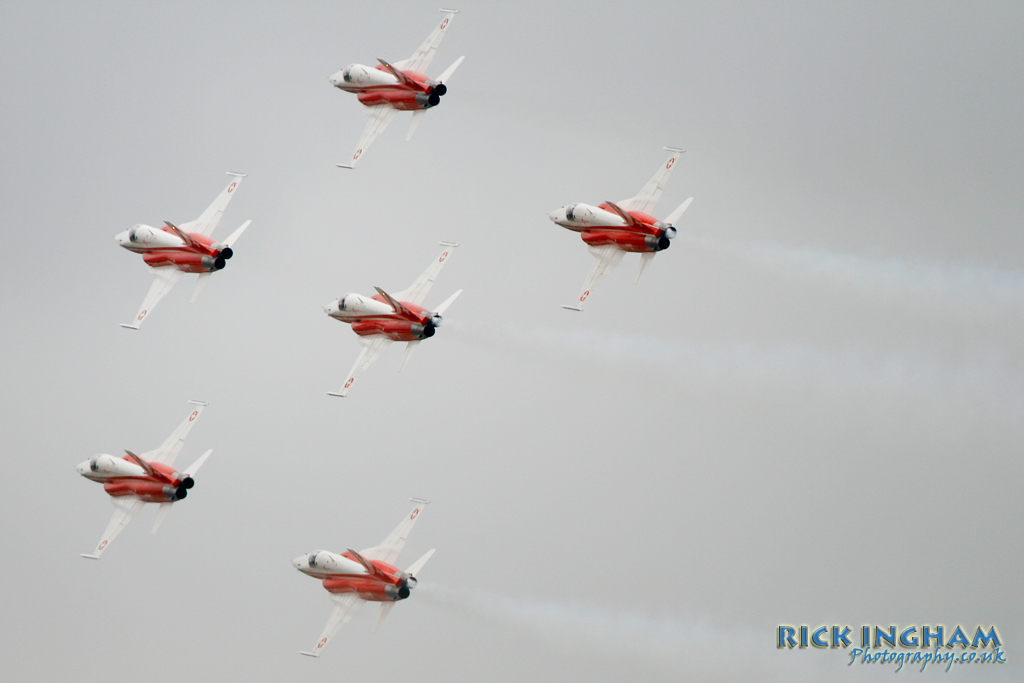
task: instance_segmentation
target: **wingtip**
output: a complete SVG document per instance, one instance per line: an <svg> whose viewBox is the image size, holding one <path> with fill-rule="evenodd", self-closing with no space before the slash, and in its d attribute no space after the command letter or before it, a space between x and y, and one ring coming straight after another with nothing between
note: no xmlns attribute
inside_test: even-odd
<svg viewBox="0 0 1024 683"><path fill-rule="evenodd" d="M676 153L685 153L686 150L684 149L667 146L666 147L665 145L664 150Z"/></svg>
<svg viewBox="0 0 1024 683"><path fill-rule="evenodd" d="M304 651L300 651L300 654L306 656L315 658L319 658L320 655L309 652Z"/></svg>
<svg viewBox="0 0 1024 683"><path fill-rule="evenodd" d="M239 172L235 172L229 171L228 170L227 175L238 177L247 177L247 174Z"/></svg>
<svg viewBox="0 0 1024 683"><path fill-rule="evenodd" d="M188 403L197 405L204 406L204 407L209 405L209 403L203 401L191 399Z"/></svg>
<svg viewBox="0 0 1024 683"><path fill-rule="evenodd" d="M562 305L561 308L574 311L581 312L583 308L566 305Z"/></svg>
<svg viewBox="0 0 1024 683"><path fill-rule="evenodd" d="M350 165L338 163L334 165L339 168L343 168L347 169L354 170L354 165Z"/></svg>
<svg viewBox="0 0 1024 683"><path fill-rule="evenodd" d="M120 327L128 329L137 330L139 329L139 327L134 325L128 324L120 324Z"/></svg>
<svg viewBox="0 0 1024 683"><path fill-rule="evenodd" d="M100 556L96 555L88 554L81 554L80 556L84 558L96 560L100 560Z"/></svg>
<svg viewBox="0 0 1024 683"><path fill-rule="evenodd" d="M332 392L326 392L328 396L339 397L345 398L348 395L344 393Z"/></svg>

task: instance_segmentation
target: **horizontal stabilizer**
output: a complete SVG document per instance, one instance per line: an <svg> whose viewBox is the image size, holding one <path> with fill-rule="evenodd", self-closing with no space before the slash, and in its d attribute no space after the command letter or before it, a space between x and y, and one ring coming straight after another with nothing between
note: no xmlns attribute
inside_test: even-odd
<svg viewBox="0 0 1024 683"><path fill-rule="evenodd" d="M447 309L457 298L463 291L462 289L459 289L447 299L439 305L435 311L438 314L443 314Z"/></svg>
<svg viewBox="0 0 1024 683"><path fill-rule="evenodd" d="M96 555L88 554L81 554L80 556L84 558L98 560L100 559L100 557Z"/></svg>
<svg viewBox="0 0 1024 683"><path fill-rule="evenodd" d="M685 152L686 150L680 148L676 148L668 146L664 146L664 150L680 154Z"/></svg>
<svg viewBox="0 0 1024 683"><path fill-rule="evenodd" d="M188 476L194 476L196 473L212 453L213 449L209 449L184 471L184 474Z"/></svg>
<svg viewBox="0 0 1024 683"><path fill-rule="evenodd" d="M328 396L341 397L346 397L346 394L342 393L334 392L326 392Z"/></svg>
<svg viewBox="0 0 1024 683"><path fill-rule="evenodd" d="M436 80L440 83L447 83L449 79L465 58L464 56L460 56L457 60L442 73Z"/></svg>
<svg viewBox="0 0 1024 683"><path fill-rule="evenodd" d="M575 311L580 312L582 311L582 308L577 307L568 305L560 305L563 309Z"/></svg>
<svg viewBox="0 0 1024 683"><path fill-rule="evenodd" d="M432 556L434 554L436 549L431 549L409 567L406 571L409 575L416 576L418 573Z"/></svg>
<svg viewBox="0 0 1024 683"><path fill-rule="evenodd" d="M300 654L306 656L315 658L319 658L320 655L318 654L304 651L300 651Z"/></svg>
<svg viewBox="0 0 1024 683"><path fill-rule="evenodd" d="M199 274L189 303L195 303L196 300L208 281L211 274L212 273L207 272Z"/></svg>
<svg viewBox="0 0 1024 683"><path fill-rule="evenodd" d="M251 223L251 219L244 222L241 226L225 239L223 243L228 247L232 247L234 244Z"/></svg>
<svg viewBox="0 0 1024 683"><path fill-rule="evenodd" d="M127 329L137 330L140 328L139 327L135 325L125 324L120 324L120 326Z"/></svg>
<svg viewBox="0 0 1024 683"><path fill-rule="evenodd" d="M667 217L664 222L673 226L681 217L693 200L693 196L686 200Z"/></svg>
<svg viewBox="0 0 1024 683"><path fill-rule="evenodd" d="M156 534L163 521L169 512L172 506L172 503L168 502L166 503L161 503L151 532L152 534Z"/></svg>
<svg viewBox="0 0 1024 683"><path fill-rule="evenodd" d="M334 165L337 165L335 166L341 168L350 169L350 170L354 169L354 165L350 165L342 164L339 163ZM303 652L300 654L305 654L311 656L317 657L320 655L314 655L310 653Z"/></svg>
<svg viewBox="0 0 1024 683"><path fill-rule="evenodd" d="M424 114L425 114L426 110L422 109L413 112L409 128L406 137L406 141L410 141Z"/></svg>
<svg viewBox="0 0 1024 683"><path fill-rule="evenodd" d="M373 629L374 634L378 631L388 616L395 603L393 602L383 602L382 601L378 619Z"/></svg>

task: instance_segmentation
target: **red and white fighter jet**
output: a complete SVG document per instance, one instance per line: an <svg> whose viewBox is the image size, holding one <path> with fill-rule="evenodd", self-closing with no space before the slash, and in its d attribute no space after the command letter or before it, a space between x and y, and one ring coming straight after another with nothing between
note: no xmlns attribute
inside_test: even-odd
<svg viewBox="0 0 1024 683"><path fill-rule="evenodd" d="M352 169L373 141L391 122L399 111L412 111L413 115L406 139L410 140L426 110L438 105L441 97L447 92L446 84L465 57L460 57L435 80L424 75L451 21L458 10L440 9L446 14L444 18L414 54L408 59L392 64L378 58L379 66L352 64L332 75L329 80L332 85L344 91L357 94L359 101L366 106L369 119L349 163L336 166Z"/></svg>
<svg viewBox="0 0 1024 683"><path fill-rule="evenodd" d="M98 560L111 541L129 524L146 503L156 503L160 505L152 531L154 535L173 504L185 497L194 484L193 477L211 454L213 449L208 450L183 472L177 471L171 466L183 447L186 436L207 404L199 401L188 401L195 407L181 424L158 449L138 455L126 450L127 456L120 458L105 454L98 455L77 465L77 472L90 480L102 483L116 511L92 554L81 554L86 558Z"/></svg>
<svg viewBox="0 0 1024 683"><path fill-rule="evenodd" d="M650 215L661 196L672 169L684 150L666 147L672 154L636 196L616 203L607 201L596 207L581 203L572 204L549 213L549 218L558 225L579 233L596 260L585 282L575 305L562 305L566 309L580 311L596 285L613 270L626 252L641 253L640 267L636 279L637 284L657 252L667 249L677 232L674 225L692 201L692 197L684 202L662 222Z"/></svg>
<svg viewBox="0 0 1024 683"><path fill-rule="evenodd" d="M325 313L332 318L351 324L352 329L359 337L363 347L341 390L327 393L332 396L345 397L359 375L369 367L393 341L407 342L407 346L399 371L403 369L421 340L432 337L442 322L442 315L463 291L459 289L433 311L429 311L421 306L438 274L458 244L441 242L444 250L409 288L392 296L376 286L377 294L371 297L350 293L324 306Z"/></svg>
<svg viewBox="0 0 1024 683"><path fill-rule="evenodd" d="M323 648L342 626L348 622L366 601L380 602L381 607L374 631L378 630L396 602L408 598L417 581L416 576L436 550L431 549L404 571L398 570L394 565L414 524L428 501L412 498L416 506L399 524L380 545L358 552L351 549L339 554L324 550L320 550L295 558L291 564L301 572L321 580L335 607L313 651L300 653L312 657L319 657Z"/></svg>
<svg viewBox="0 0 1024 683"><path fill-rule="evenodd" d="M125 328L137 330L155 306L174 286L184 273L195 273L199 275L191 300L195 301L212 272L223 269L233 254L232 247L252 221L247 221L222 242L217 242L210 238L245 174L229 172L233 179L208 208L194 221L177 226L165 220L165 227L157 228L141 224L115 235L115 239L121 247L133 252L143 254L143 258L156 278L145 298L133 323L120 325Z"/></svg>

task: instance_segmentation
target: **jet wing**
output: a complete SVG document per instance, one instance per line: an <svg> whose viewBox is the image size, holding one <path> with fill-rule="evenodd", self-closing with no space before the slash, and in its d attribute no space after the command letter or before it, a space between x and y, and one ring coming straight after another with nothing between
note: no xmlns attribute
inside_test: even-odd
<svg viewBox="0 0 1024 683"><path fill-rule="evenodd" d="M352 594L329 594L330 599L335 603L335 607L315 647L312 652L301 652L301 654L313 657L319 657L323 648L332 637L354 616L365 601Z"/></svg>
<svg viewBox="0 0 1024 683"><path fill-rule="evenodd" d="M133 323L120 325L123 327L137 330L148 315L157 304L174 286L184 273L173 266L163 266L156 268L150 268L155 278L141 306Z"/></svg>
<svg viewBox="0 0 1024 683"><path fill-rule="evenodd" d="M386 348L391 344L392 340L384 335L372 335L360 338L363 347L342 389L338 392L327 392L332 396L345 397L359 375L367 369L372 363L376 361Z"/></svg>
<svg viewBox="0 0 1024 683"><path fill-rule="evenodd" d="M232 180L208 208L193 222L187 225L188 231L210 236L218 224L227 206L245 175L240 173L229 172L228 175L233 176Z"/></svg>
<svg viewBox="0 0 1024 683"><path fill-rule="evenodd" d="M429 292L437 276L447 261L453 250L460 245L449 242L440 242L444 249L441 253L431 264L412 284L408 289L401 292L396 292L393 296L397 300L417 305L421 305Z"/></svg>
<svg viewBox="0 0 1024 683"><path fill-rule="evenodd" d="M410 58L393 64L397 69L409 70L419 73L425 73L436 52L437 48L442 40L451 21L458 12L457 10L441 9L446 15L434 29L425 41Z"/></svg>
<svg viewBox="0 0 1024 683"><path fill-rule="evenodd" d="M98 560L111 541L129 524L145 504L140 498L133 496L123 496L121 497L111 497L110 500L115 508L114 514L103 534L93 554L82 554L82 557Z"/></svg>
<svg viewBox="0 0 1024 683"><path fill-rule="evenodd" d="M370 118L365 127L349 164L336 164L340 167L353 169L358 161L369 146L385 129L391 122L399 111L388 105L376 105L367 108L367 113Z"/></svg>
<svg viewBox="0 0 1024 683"><path fill-rule="evenodd" d="M639 211L651 215L662 194L673 167L684 150L666 147L665 149L673 153L671 157L663 164L654 175L635 197L617 203L624 211Z"/></svg>
<svg viewBox="0 0 1024 683"><path fill-rule="evenodd" d="M186 437L201 413L208 404L202 401L188 401L195 407L185 419L165 441L158 449L142 454L142 457L151 462L157 462L171 466L182 449Z"/></svg>
<svg viewBox="0 0 1024 683"><path fill-rule="evenodd" d="M416 505L412 510L384 540L380 545L361 551L360 554L368 560L379 560L394 565L406 542L408 536L424 507L428 504L427 500L412 498Z"/></svg>
<svg viewBox="0 0 1024 683"><path fill-rule="evenodd" d="M581 311L584 304L593 290L600 281L614 269L621 259L625 252L612 245L604 245L597 247L589 247L590 252L596 259L579 295L575 306L563 305L562 307L571 310Z"/></svg>

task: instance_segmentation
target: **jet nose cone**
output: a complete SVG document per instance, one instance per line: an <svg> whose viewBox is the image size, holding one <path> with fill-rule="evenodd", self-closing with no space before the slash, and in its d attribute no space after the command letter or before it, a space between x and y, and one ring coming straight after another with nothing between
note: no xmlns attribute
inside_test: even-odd
<svg viewBox="0 0 1024 683"><path fill-rule="evenodd" d="M556 209L548 214L549 219L553 222L559 222L560 220L564 220L565 213L564 209Z"/></svg>
<svg viewBox="0 0 1024 683"><path fill-rule="evenodd" d="M75 469L78 473L82 475L86 474L89 470L89 461L84 461L77 465Z"/></svg>
<svg viewBox="0 0 1024 683"><path fill-rule="evenodd" d="M114 236L114 240L120 245L122 246L128 242L128 231L122 231Z"/></svg>
<svg viewBox="0 0 1024 683"><path fill-rule="evenodd" d="M294 568L301 570L306 567L306 555L302 555L292 560L292 564Z"/></svg>

